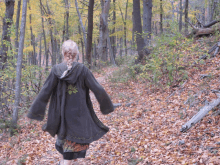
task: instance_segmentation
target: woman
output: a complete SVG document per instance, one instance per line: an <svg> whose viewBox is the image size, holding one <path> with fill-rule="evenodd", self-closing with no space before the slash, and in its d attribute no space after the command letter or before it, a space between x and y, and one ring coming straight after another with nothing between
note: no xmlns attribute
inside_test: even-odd
<svg viewBox="0 0 220 165"><path fill-rule="evenodd" d="M90 143L100 138L108 132L109 128L104 125L97 117L93 109L92 103L89 94L89 89L94 93L100 105L101 112L104 114L108 114L114 110L113 105L108 95L100 84L96 80L88 68L77 62L73 62L75 57L79 52L76 43L70 40L66 40L62 46L62 53L64 58L63 62L53 67L41 90L31 106L27 116L32 119L42 121L44 117L47 103L51 96L47 120L47 124L43 125L42 129L50 133L53 137L57 134L57 138L55 146L58 151L62 154L60 164L68 165L71 164L71 160L79 158L85 158L86 152Z"/></svg>

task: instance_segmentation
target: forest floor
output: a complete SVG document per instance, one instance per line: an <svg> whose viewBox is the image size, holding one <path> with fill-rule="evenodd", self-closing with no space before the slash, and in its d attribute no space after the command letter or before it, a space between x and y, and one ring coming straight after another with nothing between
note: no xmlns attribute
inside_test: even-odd
<svg viewBox="0 0 220 165"><path fill-rule="evenodd" d="M94 73L95 76L111 97L114 103L121 103L121 106L115 109L113 113L106 115L102 115L99 109L99 105L94 96L92 96L92 101L97 115L102 122L110 128L110 131L99 140L92 143L89 148L85 159L80 159L72 164L87 165L93 164L96 165L133 165L162 164L166 165L187 164L207 164L209 165L220 164L220 115L216 115L218 108L216 108L212 111L199 123L198 123L185 133L180 132L181 126L191 118L202 107L207 103L217 98L215 94L210 91L213 89L220 89L220 53L216 57L208 59L202 64L196 64L196 67L192 67L188 68L189 78L184 84L177 87L152 90L157 88L148 84L139 81L130 80L125 83L113 83L108 80L108 76L114 71L118 69L117 67L107 67L102 69L101 73ZM20 127L19 132L16 136L9 138L6 133L0 140L0 164L4 164L13 165L13 164L42 165L57 164L59 159L59 155L54 146L55 140L48 133L42 132L41 127L45 121L41 122L34 121L28 122L25 117L20 117L19 122ZM210 75L202 79L203 74Z"/></svg>

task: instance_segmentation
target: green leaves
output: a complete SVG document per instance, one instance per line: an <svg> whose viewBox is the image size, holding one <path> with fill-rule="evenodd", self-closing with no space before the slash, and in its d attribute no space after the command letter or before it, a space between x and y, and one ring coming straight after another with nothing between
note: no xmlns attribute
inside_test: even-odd
<svg viewBox="0 0 220 165"><path fill-rule="evenodd" d="M73 85L69 84L67 90L67 91L69 94L70 96L73 92L74 94L78 92L77 87L75 86L71 86Z"/></svg>

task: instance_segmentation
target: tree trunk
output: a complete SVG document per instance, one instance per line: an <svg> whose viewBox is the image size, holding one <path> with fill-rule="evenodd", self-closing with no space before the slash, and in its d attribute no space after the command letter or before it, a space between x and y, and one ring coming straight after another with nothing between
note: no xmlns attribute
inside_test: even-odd
<svg viewBox="0 0 220 165"><path fill-rule="evenodd" d="M174 0L170 1L172 8L172 21L174 21L174 16L175 18L174 11L175 13L174 6L174 1L172 1Z"/></svg>
<svg viewBox="0 0 220 165"><path fill-rule="evenodd" d="M133 23L135 35L136 35L137 48L138 54L138 58L135 62L136 64L142 61L142 60L144 56L149 54L150 53L148 49L146 48L145 47L144 38L143 40L142 33L141 17L140 14L140 0L133 0L133 10L134 18L135 18Z"/></svg>
<svg viewBox="0 0 220 165"><path fill-rule="evenodd" d="M66 41L65 40L66 32L66 25L65 21L66 19L66 15L64 15L64 20L63 27L63 31L62 42Z"/></svg>
<svg viewBox="0 0 220 165"><path fill-rule="evenodd" d="M162 35L163 31L163 9L162 4L163 4L162 0L160 0L160 32Z"/></svg>
<svg viewBox="0 0 220 165"><path fill-rule="evenodd" d="M69 5L68 0L65 0L65 4L66 14L66 34L65 32L66 36L65 34L65 40L68 40L69 38Z"/></svg>
<svg viewBox="0 0 220 165"><path fill-rule="evenodd" d="M49 22L49 26L51 26L49 28L51 40L52 53L51 58L52 56L52 65L53 67L56 63L56 57L55 46L53 32L53 23L51 17L48 18ZM49 7L48 2L45 4L47 4L48 16L51 15L52 15L52 14ZM67 29L69 28L67 27L66 27Z"/></svg>
<svg viewBox="0 0 220 165"><path fill-rule="evenodd" d="M213 19L216 7L217 7L217 2L218 4L217 0L212 0L212 6L211 11L210 15L211 13L210 18L210 22L214 20Z"/></svg>
<svg viewBox="0 0 220 165"><path fill-rule="evenodd" d="M104 61L108 60L107 59L107 38L108 24L107 20L109 12L110 4L110 0L106 0L104 3L103 0L102 1L103 6L102 4L103 8L102 6L102 12L100 16L100 30L99 41L98 52L100 57L101 55L101 60Z"/></svg>
<svg viewBox="0 0 220 165"><path fill-rule="evenodd" d="M29 14L30 29L31 35L31 44L33 47L33 52L30 54L32 55L31 59L31 63L32 65L36 65L36 58L35 43L35 36L33 35L32 24L32 14ZM31 1L28 1L29 5L29 11L31 11L30 2Z"/></svg>
<svg viewBox="0 0 220 165"><path fill-rule="evenodd" d="M48 71L48 54L47 47L46 38L44 26L44 19L43 15L44 17L43 8L42 1L40 0L41 15L42 23L42 27L44 42L45 53L46 63L46 69L44 70Z"/></svg>
<svg viewBox="0 0 220 165"><path fill-rule="evenodd" d="M5 12L5 16L3 20L3 28L1 44L0 55L0 69L4 69L6 61L7 61L7 54L8 48L11 43L10 38L11 31L10 29L12 24L14 11L14 6L15 0L5 0L6 9Z"/></svg>
<svg viewBox="0 0 220 165"><path fill-rule="evenodd" d="M78 5L77 0L75 0L75 5L78 15L80 24L83 34L84 43L85 47L85 50L87 50L87 48L86 41L87 43L86 38L86 34L85 29L83 25L81 15L78 9ZM83 61L84 61L84 60L83 59Z"/></svg>
<svg viewBox="0 0 220 165"><path fill-rule="evenodd" d="M122 59L123 47L123 38L121 36L120 41L120 56Z"/></svg>
<svg viewBox="0 0 220 165"><path fill-rule="evenodd" d="M87 38L87 43L86 56L87 62L89 66L90 69L91 67L91 56L92 42L93 26L93 12L94 4L94 0L89 0L88 13L88 23Z"/></svg>
<svg viewBox="0 0 220 165"><path fill-rule="evenodd" d="M145 42L146 45L149 46L151 38L151 28L152 12L152 0L143 0L143 30L145 34L144 38Z"/></svg>
<svg viewBox="0 0 220 165"><path fill-rule="evenodd" d="M116 30L115 26L116 22L116 11L115 4L115 0L113 0L113 21L112 19L113 23L113 28L112 32L114 35L115 32L115 28ZM115 34L112 38L112 48L114 59L116 58L116 51L117 53L116 44L116 37Z"/></svg>
<svg viewBox="0 0 220 165"><path fill-rule="evenodd" d="M96 43L94 41L93 51L94 61L93 66L97 66L96 59L97 55L95 54L97 54L96 47Z"/></svg>
<svg viewBox="0 0 220 165"><path fill-rule="evenodd" d="M21 0L18 0L17 12L16 19L16 30L15 28L16 32L15 44L16 52L16 57L17 55L19 44L18 38L19 32L18 34L19 30L19 26L20 16L21 4Z"/></svg>
<svg viewBox="0 0 220 165"><path fill-rule="evenodd" d="M85 59L84 58L84 46L82 37L80 37L81 48L82 52L82 63L84 64ZM80 36L81 36L81 32L80 25L78 25L78 28Z"/></svg>
<svg viewBox="0 0 220 165"><path fill-rule="evenodd" d="M124 40L125 52L125 56L127 56L127 28L126 27L127 15L128 1L129 0L127 0L126 5L125 17L124 26Z"/></svg>
<svg viewBox="0 0 220 165"><path fill-rule="evenodd" d="M134 12L132 12L132 20L133 24L132 31L132 51L133 53L131 54L134 54L135 48L135 41L134 37L135 39L134 32L135 34L134 27Z"/></svg>
<svg viewBox="0 0 220 165"><path fill-rule="evenodd" d="M111 44L109 35L109 31L107 31L107 40L108 44L107 42L109 50L110 60L113 65L116 65L115 60L113 54L113 52Z"/></svg>
<svg viewBox="0 0 220 165"><path fill-rule="evenodd" d="M11 132L10 130L11 137L14 133L14 130L17 126L18 114L18 110L20 99L20 94L21 86L20 88L21 80L21 76L22 62L23 52L24 44L25 32L26 20L27 4L27 0L23 0L22 15L21 26L20 31L20 35L19 46L17 62L16 73L16 82L15 95L15 99L13 111L12 121L11 126Z"/></svg>
<svg viewBox="0 0 220 165"><path fill-rule="evenodd" d="M179 21L179 32L183 31L182 30L182 0L180 0L179 6L180 4L179 9L180 18Z"/></svg>
<svg viewBox="0 0 220 165"><path fill-rule="evenodd" d="M185 35L189 34L188 33L188 21L187 23L188 17L188 0L185 0Z"/></svg>
<svg viewBox="0 0 220 165"><path fill-rule="evenodd" d="M41 61L42 47L42 34L40 34L40 44L39 53L38 66L41 67Z"/></svg>

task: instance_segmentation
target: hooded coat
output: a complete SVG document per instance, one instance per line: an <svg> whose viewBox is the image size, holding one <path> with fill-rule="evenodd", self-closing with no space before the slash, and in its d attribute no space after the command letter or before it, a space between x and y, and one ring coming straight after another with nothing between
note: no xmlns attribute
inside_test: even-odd
<svg viewBox="0 0 220 165"><path fill-rule="evenodd" d="M78 143L90 143L100 138L109 131L109 128L102 123L95 114L89 93L89 89L93 92L98 101L100 105L100 109L103 114L108 114L114 110L113 105L108 95L101 85L97 82L90 70L82 64L76 62L72 62L72 67L64 77L60 78L62 74L67 68L66 64L62 63L55 65L52 69L41 90L36 98L32 104L29 110L27 117L33 119L41 121L44 119L46 107L50 97L50 103L48 112L47 123L41 127L43 130L49 132L53 137L57 134L58 138L62 140L64 139L72 141Z"/></svg>

